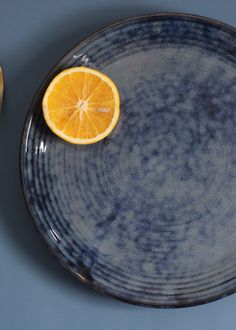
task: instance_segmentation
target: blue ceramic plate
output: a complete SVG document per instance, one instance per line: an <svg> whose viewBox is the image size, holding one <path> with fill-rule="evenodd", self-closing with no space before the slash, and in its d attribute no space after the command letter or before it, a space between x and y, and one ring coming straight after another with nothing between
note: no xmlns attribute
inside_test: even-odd
<svg viewBox="0 0 236 330"><path fill-rule="evenodd" d="M59 62L45 80L34 100L24 127L21 150L21 173L26 200L37 227L50 248L64 265L82 281L101 291L126 301L149 306L178 307L209 302L236 291L236 78L236 29L209 19L189 15L173 14L158 14L123 21L100 31L79 44ZM43 119L41 106L42 96L51 79L64 68L81 65L96 68L111 77L117 85L121 95L121 115L118 126L108 138L94 145L80 146L72 145L61 140L48 129Z"/></svg>

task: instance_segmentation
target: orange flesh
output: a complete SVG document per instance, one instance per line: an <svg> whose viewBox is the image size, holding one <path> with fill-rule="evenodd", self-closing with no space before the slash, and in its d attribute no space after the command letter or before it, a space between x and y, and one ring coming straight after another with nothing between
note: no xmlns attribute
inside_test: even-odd
<svg viewBox="0 0 236 330"><path fill-rule="evenodd" d="M50 119L54 124L56 128L65 134L74 138L89 139L97 136L105 131L110 125L113 118L115 107L115 103L114 94L110 86L104 81L93 74L86 72L74 72L62 77L55 85L48 97L47 104L49 116Z"/></svg>

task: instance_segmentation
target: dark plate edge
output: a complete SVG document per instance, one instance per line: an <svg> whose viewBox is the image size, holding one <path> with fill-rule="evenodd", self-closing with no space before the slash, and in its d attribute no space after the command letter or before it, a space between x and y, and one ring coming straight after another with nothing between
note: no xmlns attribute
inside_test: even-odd
<svg viewBox="0 0 236 330"><path fill-rule="evenodd" d="M24 142L26 139L28 132L28 128L32 119L33 111L39 97L43 93L49 79L56 73L58 65L72 53L78 46L82 46L83 44L88 42L99 34L118 26L121 26L126 23L148 19L173 17L177 17L185 19L189 19L189 21L196 20L204 22L216 27L219 27L236 34L236 28L228 24L215 19L193 14L169 12L164 12L162 13L152 13L120 20L103 28L99 29L94 33L84 38L65 54L57 62L51 69L39 87L35 95L27 113L23 126L20 141L19 164L20 180L25 202L28 210L33 220L36 229L39 233L49 250L65 268L83 283L99 292L100 293L130 304L146 307L159 308L176 308L191 307L200 305L215 301L232 294L236 292L236 288L224 291L224 293L213 296L206 299L200 299L196 301L177 302L172 304L144 303L137 300L133 300L117 295L106 290L102 287L92 282L91 280L84 278L83 274L79 274L72 269L72 267L68 266L56 252L52 248L37 224L35 220L36 215L35 215L27 194L27 190L23 172L24 162Z"/></svg>

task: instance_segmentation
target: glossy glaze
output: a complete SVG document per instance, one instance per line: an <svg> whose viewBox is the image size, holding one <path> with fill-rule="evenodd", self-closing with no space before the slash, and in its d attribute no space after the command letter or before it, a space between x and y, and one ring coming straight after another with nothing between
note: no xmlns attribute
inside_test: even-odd
<svg viewBox="0 0 236 330"><path fill-rule="evenodd" d="M236 205L234 201L236 194L236 129L236 54L235 50L236 34L234 29L220 23L193 16L168 14L144 17L122 22L100 32L81 43L62 59L45 81L34 101L26 122L22 142L22 176L26 199L36 224L47 243L63 264L82 280L103 291L130 302L154 306L186 306L211 301L236 290ZM45 88L56 73L67 67L80 65L94 67L108 75L116 82L121 95L121 116L118 126L108 138L94 145L82 146L71 145L59 139L49 131L42 117L41 101Z"/></svg>

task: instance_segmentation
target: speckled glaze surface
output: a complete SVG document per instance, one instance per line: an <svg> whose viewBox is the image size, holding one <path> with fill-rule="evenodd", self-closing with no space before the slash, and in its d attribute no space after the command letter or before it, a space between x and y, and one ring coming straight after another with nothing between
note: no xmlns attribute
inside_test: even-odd
<svg viewBox="0 0 236 330"><path fill-rule="evenodd" d="M178 307L204 303L224 296L236 290L236 92L236 30L221 23L192 15L163 14L136 18L121 22L99 32L79 44L60 61L45 80L34 100L24 127L21 150L21 173L26 200L38 228L51 249L63 264L83 281L102 291L129 302L150 306L169 307ZM93 67L110 76L117 84L121 97L121 115L118 126L108 138L94 145L76 146L60 140L48 129L43 119L41 105L42 96L51 79L64 68L82 65Z"/></svg>

